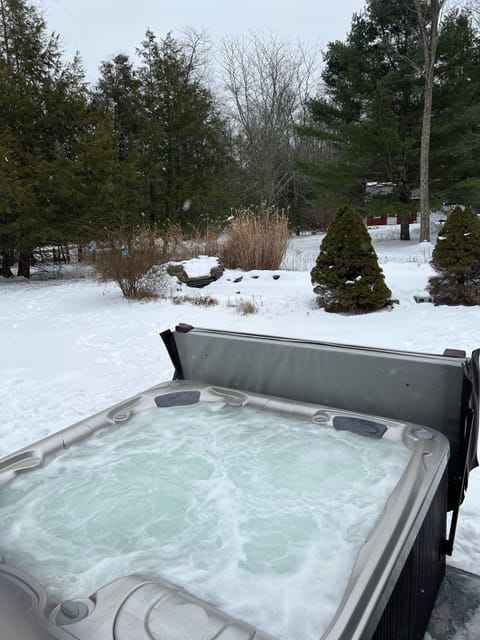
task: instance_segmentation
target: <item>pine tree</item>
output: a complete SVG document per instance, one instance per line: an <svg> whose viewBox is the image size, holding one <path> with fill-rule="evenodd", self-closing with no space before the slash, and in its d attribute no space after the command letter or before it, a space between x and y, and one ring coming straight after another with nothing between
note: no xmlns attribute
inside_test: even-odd
<svg viewBox="0 0 480 640"><path fill-rule="evenodd" d="M432 256L431 263L438 275L430 278L428 288L435 304L456 305L480 305L480 221L477 215L471 208L456 207L449 215L438 236Z"/></svg>
<svg viewBox="0 0 480 640"><path fill-rule="evenodd" d="M322 242L315 266L311 272L311 278L319 306L330 312L363 313L377 310L387 305L392 293L385 283L383 273L378 264L378 258L372 245L370 236L360 215L349 206L339 210L334 220L330 225Z"/></svg>
<svg viewBox="0 0 480 640"><path fill-rule="evenodd" d="M454 9L444 18L438 47L437 76L433 97L435 113L432 123L430 162L433 181L430 189L442 192L443 198L453 202L462 202L476 208L480 207L480 47L479 31L475 27L470 14Z"/></svg>
<svg viewBox="0 0 480 640"><path fill-rule="evenodd" d="M114 165L110 180L112 200L112 209L110 219L105 226L109 229L113 227L119 231L127 231L131 233L132 228L143 225L148 207L145 173L147 163L142 143L143 131L146 126L141 86L137 73L127 55L121 54L101 64L101 75L94 94L93 102L110 125L112 161Z"/></svg>
<svg viewBox="0 0 480 640"><path fill-rule="evenodd" d="M324 141L330 151L330 158L323 162L306 168L315 184L338 202L347 202L381 211L399 213L403 216L401 239L409 239L407 215L417 210L418 204L411 196L419 185L419 171L424 85L422 77L424 54L420 45L418 19L414 0L368 0L365 11L353 18L351 29L345 42L330 42L325 55L324 94L309 103L314 127L306 132ZM434 116L431 123L430 164L430 189L432 198L444 198L448 194L459 202L480 200L479 108L480 102L480 41L468 13L457 9L445 16L440 28L433 92ZM383 202L364 202L365 182L391 182L394 194Z"/></svg>
<svg viewBox="0 0 480 640"><path fill-rule="evenodd" d="M393 185L394 193L385 204L386 210L396 212L395 203L401 203L401 212L408 213L407 207L417 180L422 106L421 97L421 85L412 65L417 56L418 44L416 29L416 15L410 0L369 0L364 13L354 15L350 32L345 42L337 41L329 44L325 57L325 68L322 74L325 90L324 95L310 101L310 111L314 126L309 132L327 144L331 152L330 160L310 169L310 174L319 187L330 192L335 201L354 203L358 206L364 205L366 182L388 182ZM402 225L402 239L409 239L408 221Z"/></svg>
<svg viewBox="0 0 480 640"><path fill-rule="evenodd" d="M187 223L192 221L197 224L199 215L221 211L223 203L217 200L216 184L220 182L228 162L226 127L217 110L213 95L200 79L201 62L198 58L194 47L189 50L169 34L159 42L152 32L148 31L144 42L138 51L141 62L138 72L142 94L144 114L143 139L144 165L148 202L148 217L151 224Z"/></svg>
<svg viewBox="0 0 480 640"><path fill-rule="evenodd" d="M48 34L45 23L34 7L24 0L0 0L0 150L0 248L3 258L2 272L8 273L9 265L15 256L19 265L18 274L29 277L30 256L35 246L56 241L70 215L74 218L77 214L59 195L59 189L55 188L56 179L69 163L75 163L79 156L80 146L90 134L92 123L86 120L86 92L81 65L78 59L69 64L62 62L57 36ZM64 173L65 180L61 186L64 194L75 191L78 185L74 169Z"/></svg>

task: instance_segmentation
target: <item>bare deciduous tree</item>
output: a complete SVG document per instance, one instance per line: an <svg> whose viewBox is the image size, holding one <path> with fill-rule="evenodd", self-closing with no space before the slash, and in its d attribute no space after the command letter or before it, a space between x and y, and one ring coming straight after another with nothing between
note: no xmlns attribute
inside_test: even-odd
<svg viewBox="0 0 480 640"><path fill-rule="evenodd" d="M480 29L480 0L471 0L469 1L467 0L466 5L466 7L470 10L475 26Z"/></svg>
<svg viewBox="0 0 480 640"><path fill-rule="evenodd" d="M224 73L224 81L231 113L235 123L235 133L238 157L246 178L244 195L247 204L253 203L262 205L283 204L286 192L296 194L298 177L295 166L295 159L299 140L295 125L302 124L306 114L306 102L316 80L319 56L314 52L308 52L301 47L295 48L271 34L267 36L252 33L245 37L224 40L222 44L222 61Z"/></svg>

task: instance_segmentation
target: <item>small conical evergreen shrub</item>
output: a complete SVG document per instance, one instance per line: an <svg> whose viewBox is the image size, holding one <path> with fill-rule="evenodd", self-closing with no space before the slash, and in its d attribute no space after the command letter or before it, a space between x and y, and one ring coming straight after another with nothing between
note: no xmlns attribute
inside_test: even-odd
<svg viewBox="0 0 480 640"><path fill-rule="evenodd" d="M432 255L431 263L438 275L429 279L428 290L435 304L456 305L480 305L480 220L471 208L463 209L457 206L449 215L447 220L440 231Z"/></svg>
<svg viewBox="0 0 480 640"><path fill-rule="evenodd" d="M365 224L359 214L348 206L339 210L335 218L328 228L327 233L321 244L315 267L311 270L311 278L319 306L330 312L364 313L376 310L386 306L390 300L391 292L385 283L384 276Z"/></svg>

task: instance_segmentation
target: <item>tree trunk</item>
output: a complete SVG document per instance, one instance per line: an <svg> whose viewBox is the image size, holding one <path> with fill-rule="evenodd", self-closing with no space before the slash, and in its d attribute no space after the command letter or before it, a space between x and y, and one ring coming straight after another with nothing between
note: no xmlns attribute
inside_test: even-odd
<svg viewBox="0 0 480 640"><path fill-rule="evenodd" d="M396 196L400 202L408 207L411 203L411 192L410 185L405 180L401 180L396 186L396 191L395 189ZM410 241L410 230L409 219L410 213L402 207L399 212L400 218L400 239L406 241Z"/></svg>
<svg viewBox="0 0 480 640"><path fill-rule="evenodd" d="M7 278L15 277L11 269L14 261L12 253L6 250L2 255L2 263L0 269L0 276Z"/></svg>
<svg viewBox="0 0 480 640"><path fill-rule="evenodd" d="M424 108L423 112L420 157L420 242L430 242L430 215L429 192L429 158L433 87L440 15L446 0L433 0L428 4L419 0L415 0L420 34L424 56Z"/></svg>
<svg viewBox="0 0 480 640"><path fill-rule="evenodd" d="M424 100L420 155L420 242L430 242L430 214L429 191L429 160L430 140L432 105L433 79L433 65L428 71L425 79Z"/></svg>
<svg viewBox="0 0 480 640"><path fill-rule="evenodd" d="M410 239L410 231L409 218L409 214L402 214L401 216L400 233L400 239L402 240L409 241Z"/></svg>
<svg viewBox="0 0 480 640"><path fill-rule="evenodd" d="M154 184L152 178L149 182L149 220L151 225L155 225L157 221L156 218L156 214L155 199L156 197Z"/></svg>
<svg viewBox="0 0 480 640"><path fill-rule="evenodd" d="M18 265L17 276L20 277L30 278L31 254L29 253L21 253L19 257Z"/></svg>

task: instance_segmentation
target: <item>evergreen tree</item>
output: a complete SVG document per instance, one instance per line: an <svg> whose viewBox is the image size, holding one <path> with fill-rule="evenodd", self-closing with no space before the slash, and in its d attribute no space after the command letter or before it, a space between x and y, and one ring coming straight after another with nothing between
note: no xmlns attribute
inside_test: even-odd
<svg viewBox="0 0 480 640"><path fill-rule="evenodd" d="M419 27L414 0L369 0L365 11L353 18L351 29L346 41L330 43L325 56L324 95L311 101L310 109L314 126L305 132L325 141L331 152L330 160L306 169L319 188L330 192L335 200L350 202L380 211L400 213L403 217L401 239L409 239L407 216L419 206L411 197L419 184L419 167L424 85L420 72L424 63L419 38ZM478 185L475 180L480 168L478 113L480 83L478 57L479 42L467 13L457 10L448 15L442 23L439 38L433 100L434 108L431 137L430 184L432 196L444 200L448 193L458 196L475 191ZM365 186L366 182L390 182L395 192L382 202L365 202ZM465 146L473 150L465 155Z"/></svg>
<svg viewBox="0 0 480 640"><path fill-rule="evenodd" d="M37 245L55 241L69 216L77 215L58 194L61 189L64 194L77 190L75 171L64 172L65 166L78 160L83 133L87 139L91 132L91 122L87 121L86 91L80 61L76 60L69 64L62 63L57 36L48 36L45 23L34 8L24 0L0 0L0 147L2 151L0 162L0 248L3 258L3 272L8 273L9 265L16 256L19 264L19 275L29 276L30 255ZM57 176L63 173L65 180L61 185L56 184Z"/></svg>
<svg viewBox="0 0 480 640"><path fill-rule="evenodd" d="M477 215L471 208L456 207L449 215L438 236L432 256L431 263L438 275L430 278L428 288L435 304L458 305L480 305L480 221Z"/></svg>
<svg viewBox="0 0 480 640"><path fill-rule="evenodd" d="M392 210L397 202L402 203L401 212L409 213L406 206L411 200L412 191L417 183L422 104L419 79L411 64L418 56L416 25L416 15L409 0L370 0L363 14L354 15L350 32L345 43L338 41L329 44L325 57L325 68L323 75L325 95L310 102L310 109L314 126L310 133L325 141L331 150L331 160L309 170L318 186L329 191L336 200L364 204L366 182L390 182L394 188L394 195L384 204ZM408 222L402 226L402 239L409 239Z"/></svg>
<svg viewBox="0 0 480 640"><path fill-rule="evenodd" d="M441 194L443 199L453 202L461 202L476 207L480 206L480 39L470 14L455 9L445 16L442 25L441 36L439 40L436 77L433 99L435 114L432 124L430 162L433 181L430 190Z"/></svg>
<svg viewBox="0 0 480 640"><path fill-rule="evenodd" d="M120 161L125 160L132 152L136 151L139 145L139 137L144 121L142 110L142 102L141 85L137 73L129 59L125 54L120 54L101 64L101 75L97 85L97 90L95 96L98 103L105 112L111 115L113 129L117 134L117 153Z"/></svg>
<svg viewBox="0 0 480 640"><path fill-rule="evenodd" d="M74 242L82 246L94 239L102 239L108 236L107 230L120 225L118 186L118 174L111 125L108 117L104 118L92 108L86 121L77 129L78 139L72 146L72 153L57 160L55 174L51 176L50 185L52 192L51 198L55 204L55 210L65 214L58 216L52 231L55 242L66 244Z"/></svg>
<svg viewBox="0 0 480 640"><path fill-rule="evenodd" d="M348 206L339 210L334 220L330 225L322 242L315 266L310 273L319 306L330 312L364 313L376 310L386 306L392 293L387 286L367 229L360 215Z"/></svg>
<svg viewBox="0 0 480 640"><path fill-rule="evenodd" d="M169 34L159 42L149 30L138 52L141 60L138 75L141 85L144 114L142 137L144 169L148 202L148 216L150 224L160 224L197 222L200 215L208 213L214 214L224 209L224 203L220 200L216 184L222 184L222 178L229 163L225 123L220 117L212 94L199 79L200 62L195 55L195 51L188 51Z"/></svg>
<svg viewBox="0 0 480 640"><path fill-rule="evenodd" d="M101 76L96 88L93 100L95 107L99 109L106 121L110 125L112 161L114 165L110 178L112 201L111 218L106 226L108 228L114 227L131 233L131 229L145 222L145 212L148 207L148 200L146 196L144 171L146 164L142 142L143 130L146 125L140 79L127 55L121 54L101 64Z"/></svg>

